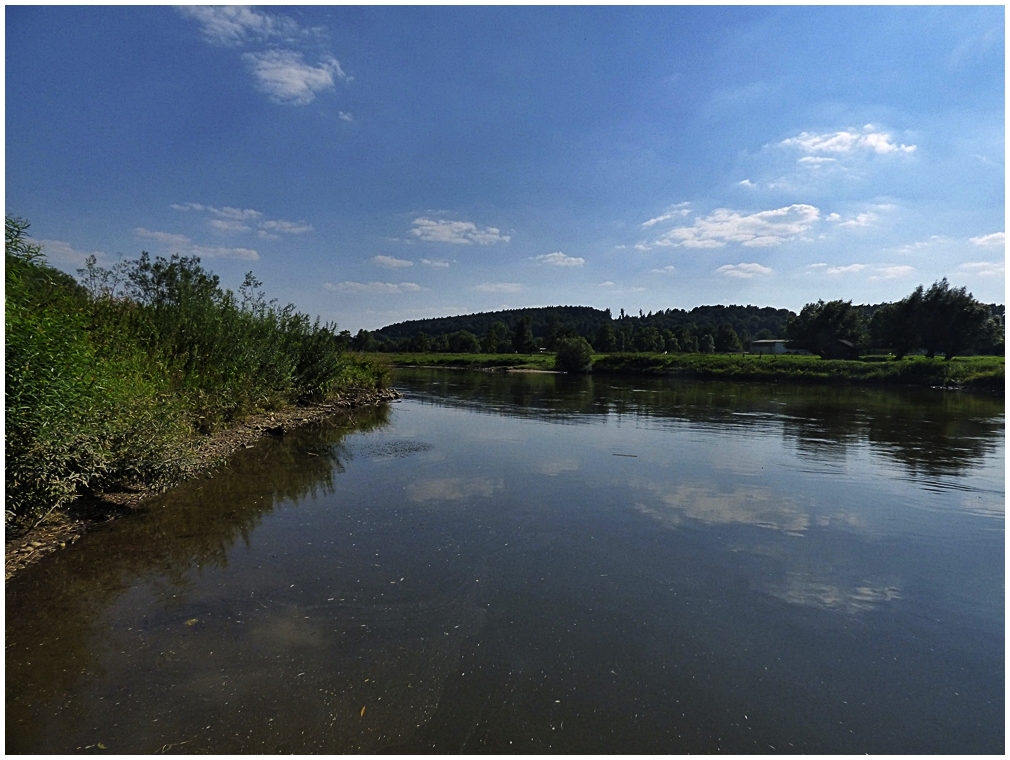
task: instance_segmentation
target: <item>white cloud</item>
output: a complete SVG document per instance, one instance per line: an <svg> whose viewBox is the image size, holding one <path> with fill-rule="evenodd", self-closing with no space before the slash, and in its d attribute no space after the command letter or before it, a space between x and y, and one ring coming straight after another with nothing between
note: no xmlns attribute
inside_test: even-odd
<svg viewBox="0 0 1010 760"><path fill-rule="evenodd" d="M270 50L258 53L246 53L242 56L257 80L258 85L274 102L291 105L307 105L315 99L317 93L334 88L334 77L344 80L350 80L336 59L329 55L324 56L316 66L305 63L301 53L285 50Z"/></svg>
<svg viewBox="0 0 1010 760"><path fill-rule="evenodd" d="M311 33L313 30L304 29L291 18L272 14L244 6L185 6L178 9L181 14L197 21L200 25L204 38L210 43L226 46L237 46L248 42L275 39L293 40Z"/></svg>
<svg viewBox="0 0 1010 760"><path fill-rule="evenodd" d="M258 224L261 231L273 233L294 234L302 234L314 231L314 226L303 221L293 222L282 220L266 220Z"/></svg>
<svg viewBox="0 0 1010 760"><path fill-rule="evenodd" d="M971 238L968 240L976 246L987 247L1005 247L1005 232L997 232L986 235Z"/></svg>
<svg viewBox="0 0 1010 760"><path fill-rule="evenodd" d="M659 216L648 220L641 225L643 228L650 227L667 220L674 218L686 216L690 213L690 203L684 202L670 207L667 211Z"/></svg>
<svg viewBox="0 0 1010 760"><path fill-rule="evenodd" d="M520 292L524 289L522 285L518 283L510 283L506 282L500 283L488 283L477 284L474 289L480 292L491 293L515 293Z"/></svg>
<svg viewBox="0 0 1010 760"><path fill-rule="evenodd" d="M44 255L49 264L76 268L84 266L85 259L90 256L95 256L97 263L103 267L115 263L113 257L103 251L94 251L88 252L76 250L71 244L64 241L48 239L34 239L33 242L41 246Z"/></svg>
<svg viewBox="0 0 1010 760"><path fill-rule="evenodd" d="M280 234L302 234L314 231L314 226L303 221L295 222L283 220L264 219L264 213L256 210L231 207L217 207L196 203L186 203L182 204L170 204L171 208L178 211L203 213L213 217L207 223L215 232L235 234L256 232L260 238L276 238Z"/></svg>
<svg viewBox="0 0 1010 760"><path fill-rule="evenodd" d="M749 179L745 179L737 183L740 186L747 188L756 188L757 184L753 182Z"/></svg>
<svg viewBox="0 0 1010 760"><path fill-rule="evenodd" d="M605 281L598 284L598 287L603 287L607 288L614 287L615 283L612 281Z"/></svg>
<svg viewBox="0 0 1010 760"><path fill-rule="evenodd" d="M674 228L656 241L655 245L669 245L693 248L710 248L721 247L732 241L748 247L767 247L783 244L810 230L820 217L818 208L804 204L795 204L787 207L754 213L749 215L723 208L717 209L705 218L696 219L692 226Z"/></svg>
<svg viewBox="0 0 1010 760"><path fill-rule="evenodd" d="M829 267L825 270L828 275L850 274L857 273L867 268L865 264L854 264L843 266Z"/></svg>
<svg viewBox="0 0 1010 760"><path fill-rule="evenodd" d="M257 251L248 248L234 247L207 246L194 243L189 237L179 234L157 231L153 231L140 227L134 229L134 233L137 237L155 242L167 253L204 258L231 258L247 260L260 260Z"/></svg>
<svg viewBox="0 0 1010 760"><path fill-rule="evenodd" d="M652 249L652 247L645 243L640 242L634 245L634 249L640 251L644 252L648 251Z"/></svg>
<svg viewBox="0 0 1010 760"><path fill-rule="evenodd" d="M727 264L718 268L716 272L728 276L737 278L750 279L759 276L766 276L773 273L772 269L756 263L742 263L734 265Z"/></svg>
<svg viewBox="0 0 1010 760"><path fill-rule="evenodd" d="M554 252L552 253L532 257L532 260L545 264L561 267L581 267L585 262L585 258L569 256L561 252Z"/></svg>
<svg viewBox="0 0 1010 760"><path fill-rule="evenodd" d="M413 221L412 234L423 241L458 244L472 244L487 245L502 242L510 242L510 236L501 234L499 228L489 227L481 229L471 222L444 220L435 220L419 217Z"/></svg>
<svg viewBox="0 0 1010 760"><path fill-rule="evenodd" d="M443 269L448 269L450 265L449 261L438 259L431 259L423 258L420 260L423 265L434 268Z"/></svg>
<svg viewBox="0 0 1010 760"><path fill-rule="evenodd" d="M906 277L915 272L915 268L907 265L892 266L880 267L876 270L877 274L869 277L868 280L896 279Z"/></svg>
<svg viewBox="0 0 1010 760"><path fill-rule="evenodd" d="M236 221L251 221L262 217L264 213L251 209L242 209L228 206L222 207L217 207L196 203L186 203L184 204L171 204L170 207L175 210L180 211L187 212L191 211L208 213L218 218Z"/></svg>
<svg viewBox="0 0 1010 760"><path fill-rule="evenodd" d="M675 273L676 269L674 265L667 265L667 266L660 268L650 270L651 273L660 274L670 274Z"/></svg>
<svg viewBox="0 0 1010 760"><path fill-rule="evenodd" d="M335 284L324 282L323 288L337 292L357 294L396 294L426 290L414 282L396 283L373 282L363 283L348 281Z"/></svg>
<svg viewBox="0 0 1010 760"><path fill-rule="evenodd" d="M350 112L338 111L338 118L346 122L353 122L353 116Z"/></svg>
<svg viewBox="0 0 1010 760"><path fill-rule="evenodd" d="M958 266L958 271L964 273L984 277L1003 277L1005 274L1005 266L1004 262L967 262Z"/></svg>
<svg viewBox="0 0 1010 760"><path fill-rule="evenodd" d="M376 265L384 268L393 269L404 268L413 266L413 262L408 260L398 259L397 258L383 255L379 255L372 257L371 261Z"/></svg>
<svg viewBox="0 0 1010 760"><path fill-rule="evenodd" d="M239 233L250 232L253 230L246 224L239 221L228 219L211 219L208 224L211 228L218 232L231 233Z"/></svg>
<svg viewBox="0 0 1010 760"><path fill-rule="evenodd" d="M797 163L812 169L820 168L826 164L837 163L837 159L824 157L804 156L799 159Z"/></svg>
<svg viewBox="0 0 1010 760"><path fill-rule="evenodd" d="M803 132L796 136L782 141L778 144L785 147L796 147L808 153L827 153L848 154L863 150L878 154L901 153L913 153L917 146L895 143L889 133L877 131L873 125L869 124L864 126L862 133L855 131L841 131L821 134L808 132Z"/></svg>
<svg viewBox="0 0 1010 760"><path fill-rule="evenodd" d="M856 215L855 217L839 223L838 227L866 227L871 226L877 222L879 218L875 213L865 212Z"/></svg>

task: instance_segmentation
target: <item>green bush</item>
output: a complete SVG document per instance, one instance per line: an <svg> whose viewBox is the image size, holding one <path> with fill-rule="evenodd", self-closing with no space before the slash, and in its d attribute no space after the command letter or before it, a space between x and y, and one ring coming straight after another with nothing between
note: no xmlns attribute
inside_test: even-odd
<svg viewBox="0 0 1010 760"><path fill-rule="evenodd" d="M563 338L558 345L555 365L558 370L571 373L582 373L591 371L592 361L592 347L583 337Z"/></svg>
<svg viewBox="0 0 1010 760"><path fill-rule="evenodd" d="M29 241L26 221L7 217L5 241L5 387L6 523L31 524L86 490L105 490L118 484L161 485L182 476L190 466L193 434L212 430L251 411L324 399L348 387L373 388L388 384L389 369L343 354L347 341L331 326L265 300L250 272L237 296L220 288L217 276L203 269L198 259L181 257L151 259L145 252L138 260L123 262L106 271L91 257L80 273L84 286L46 264L40 248Z"/></svg>

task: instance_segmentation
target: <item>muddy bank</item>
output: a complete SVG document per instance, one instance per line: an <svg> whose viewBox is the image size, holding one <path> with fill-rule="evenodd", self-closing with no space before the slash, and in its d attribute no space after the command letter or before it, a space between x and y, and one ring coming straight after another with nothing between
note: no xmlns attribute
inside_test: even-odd
<svg viewBox="0 0 1010 760"><path fill-rule="evenodd" d="M118 491L82 496L62 510L53 512L41 524L26 532L8 531L5 542L5 578L9 579L19 570L76 540L92 526L131 513L146 499L167 490L122 489ZM402 395L393 388L374 391L348 391L324 403L296 407L250 416L233 426L197 441L195 470L190 477L213 477L215 469L241 448L251 448L263 436L278 436L301 426L336 415L352 416L355 408L373 406L399 399Z"/></svg>

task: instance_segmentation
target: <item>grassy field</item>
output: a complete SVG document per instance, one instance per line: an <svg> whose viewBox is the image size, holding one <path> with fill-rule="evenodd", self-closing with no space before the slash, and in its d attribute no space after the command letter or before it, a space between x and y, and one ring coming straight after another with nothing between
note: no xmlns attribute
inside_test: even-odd
<svg viewBox="0 0 1010 760"><path fill-rule="evenodd" d="M594 355L593 372L653 376L666 375L697 378L745 381L904 385L958 387L1003 392L1005 357L999 356L957 357L950 361L916 356L894 361L884 357L867 357L860 361L828 360L804 355L690 354L623 353ZM370 358L398 367L413 366L452 367L474 369L496 368L554 370L554 355L392 353L388 354L369 354Z"/></svg>

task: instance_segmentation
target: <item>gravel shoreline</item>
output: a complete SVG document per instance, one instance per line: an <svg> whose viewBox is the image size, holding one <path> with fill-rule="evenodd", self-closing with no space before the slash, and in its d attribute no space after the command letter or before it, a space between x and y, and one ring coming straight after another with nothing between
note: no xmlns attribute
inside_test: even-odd
<svg viewBox="0 0 1010 760"><path fill-rule="evenodd" d="M53 512L39 525L27 532L13 535L8 531L5 542L5 578L9 579L17 572L78 539L91 527L133 512L146 499L170 489L154 490L125 490L93 496L82 496L63 510ZM205 475L240 449L248 448L265 435L278 435L310 423L340 414L348 414L351 409L383 404L403 397L394 388L376 390L348 391L325 402L253 415L230 427L200 441L196 449L196 466L190 477Z"/></svg>

